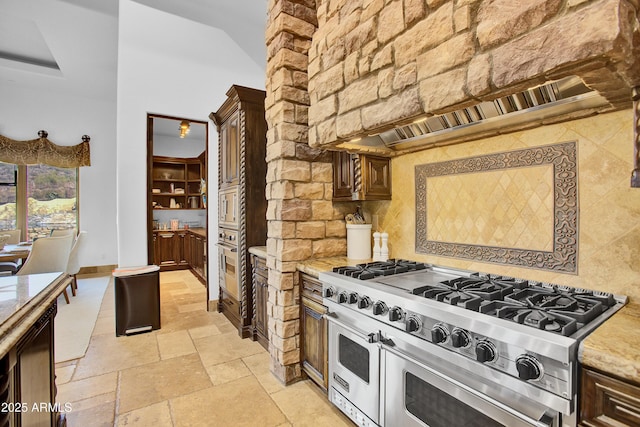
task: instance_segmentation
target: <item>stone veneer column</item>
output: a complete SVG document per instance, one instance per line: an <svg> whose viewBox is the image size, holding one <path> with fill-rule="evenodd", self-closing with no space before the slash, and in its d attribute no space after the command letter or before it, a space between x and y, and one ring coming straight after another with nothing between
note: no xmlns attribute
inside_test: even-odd
<svg viewBox="0 0 640 427"><path fill-rule="evenodd" d="M332 201L332 174L331 153L308 147L308 53L317 24L315 0L270 0L266 39L268 55L266 88L267 150L267 176L266 195L268 202L267 218L268 224L267 253L267 265L269 269L269 298L267 306L271 364L271 370L283 383L291 383L300 377L300 292L296 270L298 262L313 257L344 255L346 250L345 229L342 214L334 209Z"/></svg>

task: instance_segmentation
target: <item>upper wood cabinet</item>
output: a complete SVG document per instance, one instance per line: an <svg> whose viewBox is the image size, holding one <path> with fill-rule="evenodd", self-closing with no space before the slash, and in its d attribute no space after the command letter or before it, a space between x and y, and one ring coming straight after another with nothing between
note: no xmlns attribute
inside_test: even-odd
<svg viewBox="0 0 640 427"><path fill-rule="evenodd" d="M391 164L389 158L380 157L363 154L352 154L345 152L334 152L333 163L333 201L391 200Z"/></svg>
<svg viewBox="0 0 640 427"><path fill-rule="evenodd" d="M240 147L239 128L238 113L236 110L227 121L221 124L220 131L221 169L219 176L220 180L219 185L222 187L229 185L237 185L239 176L239 168L240 156L239 158Z"/></svg>

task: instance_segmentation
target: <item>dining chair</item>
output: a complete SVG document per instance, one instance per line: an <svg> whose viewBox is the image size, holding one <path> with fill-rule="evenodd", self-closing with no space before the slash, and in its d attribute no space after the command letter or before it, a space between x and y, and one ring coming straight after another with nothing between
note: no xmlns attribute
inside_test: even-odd
<svg viewBox="0 0 640 427"><path fill-rule="evenodd" d="M57 272L65 272L68 264L73 238L73 233L66 236L40 238L34 241L29 255L24 264L15 275L21 276L31 274ZM65 287L63 291L66 303L69 303L69 298Z"/></svg>
<svg viewBox="0 0 640 427"><path fill-rule="evenodd" d="M12 275L16 273L18 268L18 263L11 261L4 261L0 263L0 275ZM0 250L4 248L5 244L8 243L12 236L3 232L0 232Z"/></svg>
<svg viewBox="0 0 640 427"><path fill-rule="evenodd" d="M58 237L70 235L75 235L75 230L74 228L70 228L68 229L52 229L50 235L50 237Z"/></svg>
<svg viewBox="0 0 640 427"><path fill-rule="evenodd" d="M80 231L77 236L73 245L71 249L67 266L66 271L68 275L72 276L72 281L71 285L72 295L75 296L77 289L77 280L76 276L80 269L79 255L81 251L85 246L87 231Z"/></svg>

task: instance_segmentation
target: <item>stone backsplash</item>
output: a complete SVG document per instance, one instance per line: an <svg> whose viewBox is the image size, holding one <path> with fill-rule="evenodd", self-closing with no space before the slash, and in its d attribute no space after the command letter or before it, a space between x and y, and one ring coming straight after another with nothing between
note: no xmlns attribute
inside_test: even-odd
<svg viewBox="0 0 640 427"><path fill-rule="evenodd" d="M640 301L640 191L628 186L633 157L633 113L627 110L487 139L400 156L392 160L393 174L393 200L389 202L369 202L364 205L367 215L377 215L379 228L389 233L390 256L414 259L441 265L506 275L616 293L629 296L633 301ZM448 256L437 256L416 251L416 191L406 182L415 182L416 166L486 156L490 153L510 152L561 143L575 140L577 156L579 215L577 226L577 267L575 272L547 270L535 267L524 268L508 264L494 263ZM472 232L463 226L439 230L440 223L432 222L428 234L462 244L467 243L491 245L496 243L496 236ZM483 194L487 189L477 189L482 181L475 180L472 187L467 184L467 191L452 191L451 186L436 185L435 190L449 192L454 196L445 194L444 199L460 205L473 204L473 194ZM530 222L531 205L527 203L513 203L520 211L505 223ZM521 249L544 247L544 235L548 236L551 230L541 230L542 240L519 241ZM553 188L553 175L540 174L543 197L546 193L545 188ZM490 219L485 211L482 216L489 224L501 222L496 218ZM508 170L503 170L500 176L493 179L510 179ZM544 196L540 203L546 204Z"/></svg>
<svg viewBox="0 0 640 427"><path fill-rule="evenodd" d="M570 75L577 75L590 87L600 92L610 102L603 111L629 107L631 89L640 83L640 35L637 0L538 0L523 2L506 0L317 0L317 30L313 32L312 25L300 26L299 31L313 34L308 54L309 144L313 147L326 147L358 137L378 133L425 115L439 114L493 99Z"/></svg>

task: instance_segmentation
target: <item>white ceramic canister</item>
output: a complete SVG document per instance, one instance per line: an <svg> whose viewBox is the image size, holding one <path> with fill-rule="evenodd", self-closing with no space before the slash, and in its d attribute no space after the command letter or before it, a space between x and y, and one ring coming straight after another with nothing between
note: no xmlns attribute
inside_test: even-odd
<svg viewBox="0 0 640 427"><path fill-rule="evenodd" d="M357 260L366 260L371 259L371 234L372 224L346 224L347 232L347 258Z"/></svg>

